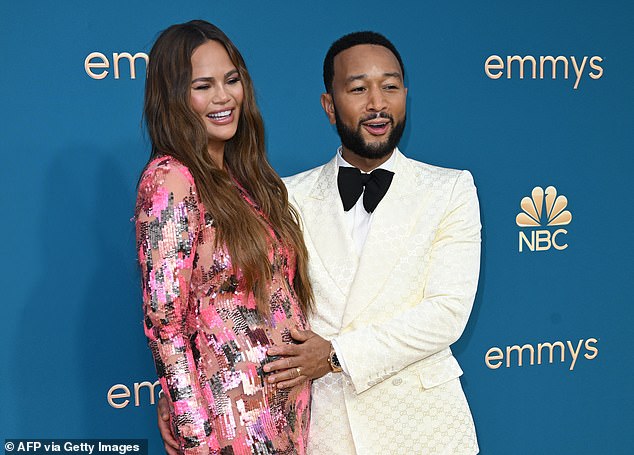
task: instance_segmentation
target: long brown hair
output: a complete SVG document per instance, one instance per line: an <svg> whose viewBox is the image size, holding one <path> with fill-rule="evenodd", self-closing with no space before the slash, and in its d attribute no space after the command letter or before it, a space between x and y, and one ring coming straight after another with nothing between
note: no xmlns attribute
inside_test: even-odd
<svg viewBox="0 0 634 455"><path fill-rule="evenodd" d="M152 146L150 161L159 156L170 155L188 167L194 179L199 197L214 221L217 231L216 242L226 246L232 258L234 267L241 269L247 290L254 293L259 311L268 315L268 290L272 272L268 256L270 237L266 228L254 211L241 197L232 180L236 180L248 193L266 216L283 243L296 252L297 266L293 286L301 307L306 314L313 310L314 301L307 269L308 254L304 243L297 212L289 203L286 187L267 161L262 117L256 104L253 85L242 56L230 39L216 26L201 20L195 20L186 23L173 25L162 32L150 51L145 90L144 115ZM207 134L203 122L190 106L190 91L192 74L191 57L196 48L211 39L223 45L238 71L243 85L244 97L236 134L225 143L224 162L228 172L216 166L207 150Z"/></svg>

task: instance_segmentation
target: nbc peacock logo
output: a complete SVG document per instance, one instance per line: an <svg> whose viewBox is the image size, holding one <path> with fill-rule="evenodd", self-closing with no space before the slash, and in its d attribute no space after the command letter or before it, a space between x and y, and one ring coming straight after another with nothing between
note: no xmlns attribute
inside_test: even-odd
<svg viewBox="0 0 634 455"><path fill-rule="evenodd" d="M531 251L545 251L550 249L565 250L569 245L558 240L558 236L568 234L567 230L563 228L558 228L552 232L551 228L568 225L572 220L572 213L566 209L568 205L568 199L562 195L558 195L557 190L554 186L550 186L545 189L536 186L532 191L530 197L524 197L519 204L522 210L516 217L516 224L522 228L529 228L546 227L551 229L531 229L529 236L526 229L519 232L519 252L523 252L525 247Z"/></svg>

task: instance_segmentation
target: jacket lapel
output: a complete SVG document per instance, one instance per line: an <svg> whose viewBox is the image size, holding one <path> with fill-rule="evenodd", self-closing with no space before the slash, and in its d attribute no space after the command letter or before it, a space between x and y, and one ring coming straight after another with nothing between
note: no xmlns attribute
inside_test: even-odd
<svg viewBox="0 0 634 455"><path fill-rule="evenodd" d="M411 233L422 209L421 198L421 186L415 173L415 169L397 149L394 170L395 174L390 188L376 209L374 215L359 262L358 268L349 292L345 312L342 323L342 329L347 326L369 305L374 301L390 276L399 258L407 254L408 243L411 237Z"/></svg>
<svg viewBox="0 0 634 455"><path fill-rule="evenodd" d="M348 293L358 264L358 258L353 246L353 242L344 219L344 214L337 186L337 167L335 158L323 167L313 187L303 198L300 202L304 223L305 237L306 233L314 246L314 251L311 251L311 269L318 267L323 267L341 292L343 301ZM317 259L322 264L313 264Z"/></svg>

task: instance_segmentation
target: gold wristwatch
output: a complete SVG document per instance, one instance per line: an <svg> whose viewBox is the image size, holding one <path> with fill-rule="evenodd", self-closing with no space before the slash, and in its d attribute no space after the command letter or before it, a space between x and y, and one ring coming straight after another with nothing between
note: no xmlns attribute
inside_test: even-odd
<svg viewBox="0 0 634 455"><path fill-rule="evenodd" d="M338 373L343 371L335 350L331 342L330 349L330 354L329 352L328 362L333 373Z"/></svg>

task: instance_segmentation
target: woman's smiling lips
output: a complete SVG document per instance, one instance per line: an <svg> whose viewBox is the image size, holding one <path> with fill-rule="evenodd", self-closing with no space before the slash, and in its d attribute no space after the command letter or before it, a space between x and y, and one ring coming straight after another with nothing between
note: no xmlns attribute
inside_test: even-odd
<svg viewBox="0 0 634 455"><path fill-rule="evenodd" d="M233 115L234 109L224 109L226 110L218 111L207 114L207 118L214 124L222 125L230 123L233 121Z"/></svg>

